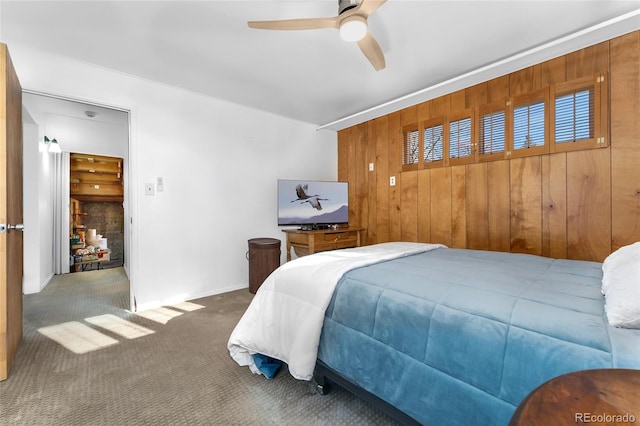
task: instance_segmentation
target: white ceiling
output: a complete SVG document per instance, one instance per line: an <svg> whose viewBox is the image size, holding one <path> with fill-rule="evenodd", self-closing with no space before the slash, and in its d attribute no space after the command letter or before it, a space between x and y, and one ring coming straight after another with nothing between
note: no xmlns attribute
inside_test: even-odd
<svg viewBox="0 0 640 426"><path fill-rule="evenodd" d="M501 71L494 66L581 32L588 33L606 23L625 17L626 28L640 29L640 1L524 1L474 1L390 0L369 17L369 29L381 46L386 58L386 69L376 72L359 50L356 44L343 42L334 29L299 31L267 31L248 28L247 21L332 16L337 14L337 0L257 1L12 1L0 0L0 37L6 44L37 48L149 79L180 87L318 125L333 128L345 127L354 121L334 122L412 93L435 87L480 69L488 69L489 74L478 74L479 79ZM378 113L401 107L401 101Z"/></svg>

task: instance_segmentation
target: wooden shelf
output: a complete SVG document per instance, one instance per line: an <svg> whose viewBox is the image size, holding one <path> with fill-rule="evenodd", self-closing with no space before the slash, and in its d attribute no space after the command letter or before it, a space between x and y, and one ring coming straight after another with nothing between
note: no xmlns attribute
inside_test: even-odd
<svg viewBox="0 0 640 426"><path fill-rule="evenodd" d="M122 168L123 160L120 158L71 153L70 176L70 196L81 201L114 202L124 202L124 191L122 177Z"/></svg>

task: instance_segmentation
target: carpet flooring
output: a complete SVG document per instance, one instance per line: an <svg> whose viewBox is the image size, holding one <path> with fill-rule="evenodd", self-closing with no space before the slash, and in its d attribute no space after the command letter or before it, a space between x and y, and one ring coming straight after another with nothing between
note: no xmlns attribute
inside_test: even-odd
<svg viewBox="0 0 640 426"><path fill-rule="evenodd" d="M284 369L272 380L251 374L247 367L240 367L230 358L226 345L230 333L253 297L247 289L195 300L190 303L169 306L137 315L128 311L129 283L122 268L58 275L41 293L24 296L24 336L8 379L0 384L0 425L392 425L396 424L377 409L337 387L324 396L317 394L310 383L296 380Z"/></svg>

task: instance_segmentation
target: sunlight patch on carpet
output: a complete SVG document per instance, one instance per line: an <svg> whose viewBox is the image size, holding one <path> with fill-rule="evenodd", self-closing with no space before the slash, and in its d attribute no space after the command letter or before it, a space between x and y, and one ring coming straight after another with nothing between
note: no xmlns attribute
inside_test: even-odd
<svg viewBox="0 0 640 426"><path fill-rule="evenodd" d="M169 306L175 308L189 312L204 308L205 308L205 306L198 304L190 302L183 302L172 305Z"/></svg>
<svg viewBox="0 0 640 426"><path fill-rule="evenodd" d="M76 321L72 321L51 326L43 327L37 330L43 335L55 341L69 350L77 354L82 354L100 349L118 343L118 341L86 325Z"/></svg>
<svg viewBox="0 0 640 426"><path fill-rule="evenodd" d="M97 326L119 335L128 339L133 339L145 336L154 333L155 331L129 321L111 314L105 314L99 316L91 317L84 319L89 323Z"/></svg>
<svg viewBox="0 0 640 426"><path fill-rule="evenodd" d="M184 313L163 307L152 309L134 313L135 314L149 320L157 322L162 324L166 324L170 319L174 318L183 314Z"/></svg>

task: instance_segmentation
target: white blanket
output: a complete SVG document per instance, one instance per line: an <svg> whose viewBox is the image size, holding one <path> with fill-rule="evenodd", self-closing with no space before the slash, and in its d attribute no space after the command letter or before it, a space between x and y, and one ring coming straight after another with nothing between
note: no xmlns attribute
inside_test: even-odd
<svg viewBox="0 0 640 426"><path fill-rule="evenodd" d="M240 366L249 366L252 372L259 374L251 355L258 353L286 362L292 377L303 380L310 380L313 374L325 312L338 282L344 273L352 269L387 260L419 253L446 246L438 244L427 244L399 242L397 243L385 243L357 248L322 252L296 259L281 266L268 276L257 292L250 305L230 336L228 347L231 356Z"/></svg>

